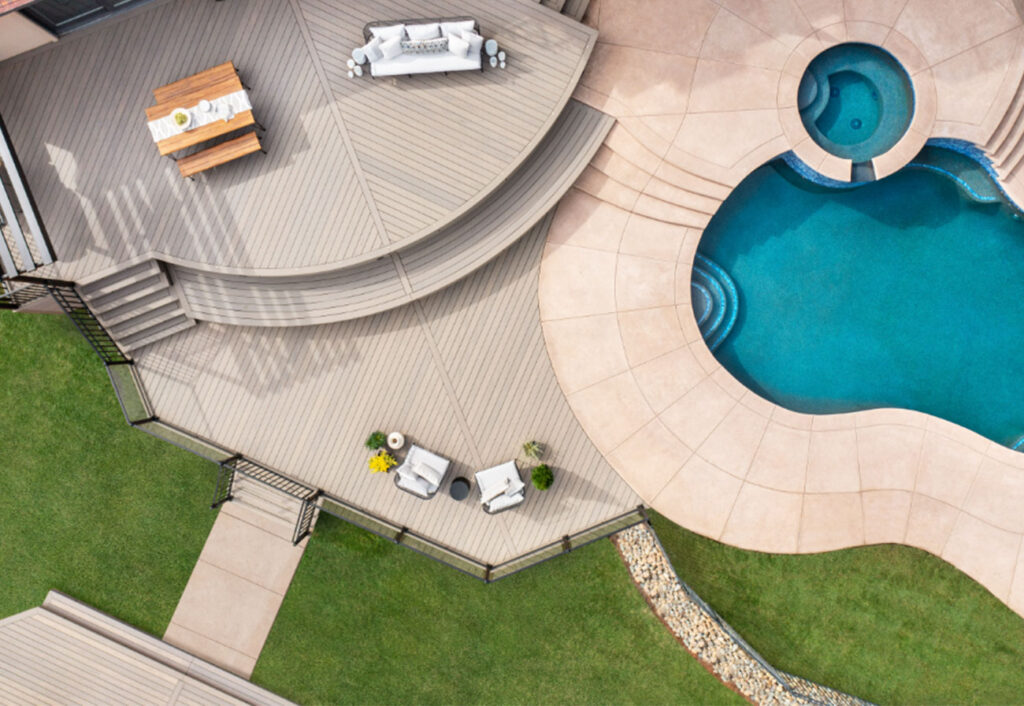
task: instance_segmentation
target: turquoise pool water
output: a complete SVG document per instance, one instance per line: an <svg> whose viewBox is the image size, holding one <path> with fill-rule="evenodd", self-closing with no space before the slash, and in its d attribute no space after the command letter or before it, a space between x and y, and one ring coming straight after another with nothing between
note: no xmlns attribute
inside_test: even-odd
<svg viewBox="0 0 1024 706"><path fill-rule="evenodd" d="M1024 432L1024 222L1003 202L983 203L974 200L956 181L930 169L908 168L886 179L851 189L830 189L809 183L779 160L757 170L733 192L705 231L698 252L722 268L735 284L739 298L735 326L714 353L720 362L748 387L786 408L809 413L834 413L880 407L899 407L923 411L972 429L1002 444L1013 445Z"/></svg>
<svg viewBox="0 0 1024 706"><path fill-rule="evenodd" d="M833 154L859 162L867 161L893 147L909 127L914 107L912 83L907 73L893 56L879 47L857 43L848 43L833 47L823 52L812 61L805 72L798 89L798 106L803 124L816 143Z"/></svg>

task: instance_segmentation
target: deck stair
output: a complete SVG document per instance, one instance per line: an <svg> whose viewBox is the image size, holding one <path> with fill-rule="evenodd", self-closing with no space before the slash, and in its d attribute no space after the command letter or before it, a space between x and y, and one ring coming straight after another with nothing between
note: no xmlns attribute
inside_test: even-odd
<svg viewBox="0 0 1024 706"><path fill-rule="evenodd" d="M1024 162L1024 77L1022 77L1006 112L984 146L998 172L1005 179L1010 179L1018 172Z"/></svg>
<svg viewBox="0 0 1024 706"><path fill-rule="evenodd" d="M157 261L148 260L78 285L79 292L96 317L116 342L127 352L131 352L195 325L195 321L185 311L165 272Z"/></svg>
<svg viewBox="0 0 1024 706"><path fill-rule="evenodd" d="M578 21L582 21L591 0L539 0L540 4L562 14L570 17Z"/></svg>
<svg viewBox="0 0 1024 706"><path fill-rule="evenodd" d="M232 485L232 502L246 507L256 513L281 535L290 539L300 511L302 507L302 501L298 498L274 488L256 479L240 473L236 473Z"/></svg>

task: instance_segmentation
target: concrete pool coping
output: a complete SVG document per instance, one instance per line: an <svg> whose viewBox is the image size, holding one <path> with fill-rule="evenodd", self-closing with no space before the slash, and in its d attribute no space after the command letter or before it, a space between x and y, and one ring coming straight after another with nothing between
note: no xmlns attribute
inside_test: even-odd
<svg viewBox="0 0 1024 706"><path fill-rule="evenodd" d="M1024 456L961 427L918 412L884 409L830 416L797 414L758 397L721 367L702 341L690 304L690 273L702 230L730 189L763 163L791 149L829 177L850 169L819 149L804 130L795 107L796 86L807 63L823 48L845 41L876 42L897 56L913 77L918 105L908 136L875 162L880 175L899 169L930 136L955 137L983 145L1012 106L1023 72L1021 18L998 0L929 0L739 3L597 0L590 19L602 34L576 96L618 118L603 150L559 207L549 234L539 281L542 327L559 384L590 439L647 504L686 528L742 548L771 552L816 552L875 543L900 543L931 551L972 576L1019 614L1024 606ZM649 16L686 18L685 29L663 41Z"/></svg>

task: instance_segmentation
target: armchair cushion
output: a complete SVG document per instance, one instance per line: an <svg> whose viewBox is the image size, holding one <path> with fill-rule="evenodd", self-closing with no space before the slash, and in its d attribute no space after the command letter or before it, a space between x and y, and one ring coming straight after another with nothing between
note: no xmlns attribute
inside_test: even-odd
<svg viewBox="0 0 1024 706"><path fill-rule="evenodd" d="M503 495L507 492L509 485L508 480L494 485L485 490L481 487L481 503L488 504L496 498Z"/></svg>

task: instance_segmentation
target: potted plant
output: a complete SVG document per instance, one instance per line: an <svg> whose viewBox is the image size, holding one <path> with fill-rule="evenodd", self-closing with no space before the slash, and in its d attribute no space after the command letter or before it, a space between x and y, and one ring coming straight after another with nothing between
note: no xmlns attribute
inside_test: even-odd
<svg viewBox="0 0 1024 706"><path fill-rule="evenodd" d="M526 458L536 461L540 460L544 452L544 446L535 440L525 442L522 446L522 451Z"/></svg>
<svg viewBox="0 0 1024 706"><path fill-rule="evenodd" d="M387 473L393 467L397 465L396 459L390 454L381 449L378 453L370 457L368 463L371 473Z"/></svg>
<svg viewBox="0 0 1024 706"><path fill-rule="evenodd" d="M531 475L534 487L540 491L544 491L550 488L553 483L553 473L550 467L546 464L541 464L533 468Z"/></svg>
<svg viewBox="0 0 1024 706"><path fill-rule="evenodd" d="M366 448L373 450L379 450L386 444L387 438L383 432L379 431L373 431L365 442Z"/></svg>

